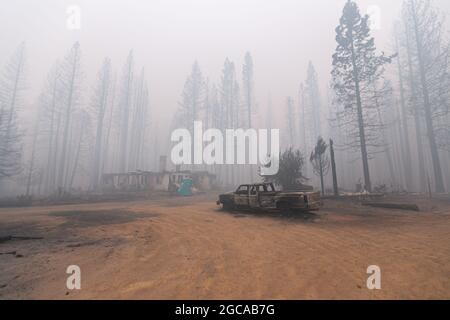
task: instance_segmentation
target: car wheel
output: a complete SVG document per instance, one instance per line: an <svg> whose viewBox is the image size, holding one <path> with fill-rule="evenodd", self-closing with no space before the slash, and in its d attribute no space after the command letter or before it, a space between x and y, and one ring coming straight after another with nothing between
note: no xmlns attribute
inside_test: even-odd
<svg viewBox="0 0 450 320"><path fill-rule="evenodd" d="M227 202L225 203L223 203L223 209L229 211L235 210L233 209L235 208L234 204Z"/></svg>

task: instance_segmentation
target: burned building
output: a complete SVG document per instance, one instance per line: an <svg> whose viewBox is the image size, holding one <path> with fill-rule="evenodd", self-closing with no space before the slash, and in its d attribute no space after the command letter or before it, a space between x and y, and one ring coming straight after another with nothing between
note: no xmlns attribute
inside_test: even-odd
<svg viewBox="0 0 450 320"><path fill-rule="evenodd" d="M166 171L160 172L140 171L125 173L113 173L103 174L102 179L102 189L104 192L125 191L169 191L172 184L173 185L178 186L186 179L192 179L194 188L199 191L206 191L216 187L216 176L206 171L187 171Z"/></svg>

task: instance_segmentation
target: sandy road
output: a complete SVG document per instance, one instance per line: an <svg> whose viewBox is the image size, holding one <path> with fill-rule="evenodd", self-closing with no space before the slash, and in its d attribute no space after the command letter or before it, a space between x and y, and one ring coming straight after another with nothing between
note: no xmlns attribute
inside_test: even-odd
<svg viewBox="0 0 450 320"><path fill-rule="evenodd" d="M432 205L423 201L420 212L394 211L363 207L349 203L328 201L319 214L298 216L277 214L229 213L218 209L211 197L120 203L106 203L28 208L0 209L0 235L30 236L42 238L29 240L14 239L0 243L0 298L65 299L326 299L450 299L450 201ZM82 290L69 292L66 288L66 267L72 264L80 266L82 273ZM367 290L366 284L368 265L379 265L382 272L382 290Z"/></svg>

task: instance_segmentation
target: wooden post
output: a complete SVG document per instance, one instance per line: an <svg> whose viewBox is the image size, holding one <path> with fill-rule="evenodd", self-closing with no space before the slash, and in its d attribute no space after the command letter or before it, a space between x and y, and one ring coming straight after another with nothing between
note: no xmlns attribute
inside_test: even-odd
<svg viewBox="0 0 450 320"><path fill-rule="evenodd" d="M338 184L337 179L336 165L335 160L334 149L333 145L333 141L334 140L330 139L330 153L332 169L333 185L334 194L335 196L339 196Z"/></svg>

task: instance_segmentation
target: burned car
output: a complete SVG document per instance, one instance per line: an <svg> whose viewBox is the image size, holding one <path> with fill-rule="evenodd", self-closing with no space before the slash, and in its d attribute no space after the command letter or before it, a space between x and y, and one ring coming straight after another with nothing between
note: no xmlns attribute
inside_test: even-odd
<svg viewBox="0 0 450 320"><path fill-rule="evenodd" d="M297 210L310 211L319 210L321 202L320 199L320 193L311 191L277 191L272 183L258 183L256 184L244 184L239 186L236 191L219 195L218 205L222 205L224 209L228 210L237 209L267 209L290 210Z"/></svg>

